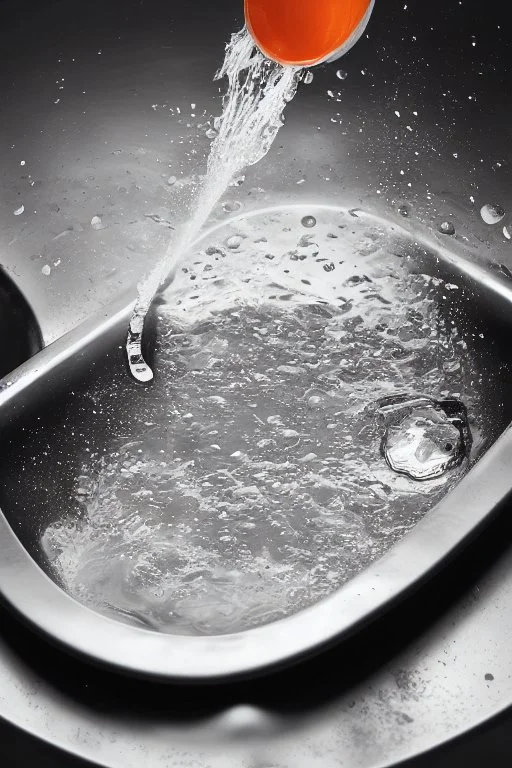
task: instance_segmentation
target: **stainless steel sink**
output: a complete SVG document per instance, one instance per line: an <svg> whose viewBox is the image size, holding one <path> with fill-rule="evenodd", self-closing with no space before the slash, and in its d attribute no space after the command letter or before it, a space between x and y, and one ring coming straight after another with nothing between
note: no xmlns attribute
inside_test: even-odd
<svg viewBox="0 0 512 768"><path fill-rule="evenodd" d="M412 236L398 222L387 222L360 209L295 205L245 214L223 223L201 237L160 305L177 314L169 327L160 311L160 331L154 328L146 339L150 351L157 335L183 337L183 329L175 324L195 311L201 329L193 328L201 354L201 331L209 324L220 324L222 309L237 310L238 319L249 294L232 294L241 273L251 295L257 295L256 307L266 307L281 293L287 317L304 307L315 310L315 335L330 320L336 295L341 308L342 337L328 342L342 347L344 329L356 322L356 338L382 331L382 321L402 312L399 300L417 312L423 304L433 305L421 342L392 332L393 345L361 350L354 341L342 348L369 361L383 355L384 368L370 382L372 396L397 391L392 371L393 360L418 356L419 366L413 386L416 395L429 383L429 342L444 378L436 386L453 386L444 395L462 395L452 388L464 388L474 445L460 468L447 471L441 487L419 481L390 494L389 508L409 493L413 510L390 511L387 525L400 524L381 544L359 550L345 577L334 581L317 599L289 605L283 618L273 615L239 631L199 631L195 636L178 624L162 632L148 620L147 591L125 596L121 605L104 600L97 609L81 594L91 588L85 576L78 576L78 599L65 593L71 587L59 578L44 543L46 532L56 526L71 526L70 548L88 551L98 537L108 537L106 550L93 558L100 590L107 595L113 581L124 591L122 571L107 575L109 551L111 559L153 556L152 538L161 535L155 526L140 550L115 555L116 544L130 520L130 503L143 511L136 519L137 536L151 522L151 500L122 488L86 544L78 544L81 518L90 516L91 508L83 504L83 464L90 456L119 456L119 433L125 444L137 446L139 462L155 451L164 460L143 465L135 484L140 490L180 452L185 465L200 461L202 478L214 479L206 455L211 432L200 431L195 439L184 436L184 447L156 437L144 444L144 430L166 415L179 397L175 363L162 370L160 389L142 388L125 371L124 340L132 300L124 299L46 348L4 379L0 402L3 427L1 458L0 591L17 612L46 635L70 650L128 673L187 682L245 676L307 657L351 634L418 587L482 530L512 486L507 468L512 459L512 445L508 426L512 418L507 392L512 371L508 340L512 291L508 276L492 273L467 256L456 242L450 250L439 237ZM183 518L173 518L171 507L189 493L188 487L173 495L172 482L159 513L171 528L165 539L166 572L174 541L183 542ZM334 376L345 378L345 390L331 385L339 420L361 378L353 366L359 360L339 359ZM219 247L237 231L251 245L232 253ZM377 456L381 489L392 486L394 472ZM220 523L211 527L202 547L215 547L223 529ZM197 310L200 293L219 283L216 302L207 294L206 309ZM154 366L169 366L169 350L157 344ZM273 546L273 518L259 535L265 548ZM316 235L304 235L304 212L314 213ZM372 434L372 418L363 411L357 428ZM198 624L208 605L208 598L194 609ZM223 473L237 472L235 458L228 458ZM273 258L258 257L255 248L266 232L262 250ZM314 557L325 556L329 544L323 538ZM456 359L442 339L455 339ZM122 463L114 464L114 473L131 475ZM297 252L288 248L290 238L302 243ZM282 447L282 458L293 461L293 451ZM202 524L219 512L210 506ZM171 432L183 422L181 414L171 423ZM207 405L208 424L213 418L214 404ZM343 256L336 268L329 252ZM362 493L371 480L358 477ZM462 377L449 377L453 370L464 370ZM275 394L274 410L284 394Z"/></svg>

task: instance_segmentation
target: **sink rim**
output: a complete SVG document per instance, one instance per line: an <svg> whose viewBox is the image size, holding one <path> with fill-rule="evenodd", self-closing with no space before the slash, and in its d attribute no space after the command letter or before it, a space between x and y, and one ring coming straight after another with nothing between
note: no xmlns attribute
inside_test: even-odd
<svg viewBox="0 0 512 768"><path fill-rule="evenodd" d="M218 682L263 673L317 653L355 631L422 583L456 553L496 513L496 509L512 489L509 469L512 464L512 429L510 425L452 491L423 518L408 534L377 560L331 595L293 615L253 629L231 634L202 636L170 635L122 623L102 615L79 603L60 588L33 560L0 510L0 594L18 615L48 638L74 653L131 675L184 683ZM131 293L56 341L4 379L5 389L0 392L0 413L16 407L26 392L75 354L85 351L98 338L128 321L134 301ZM477 264L459 258L428 238L414 235L416 240L471 279L477 280L512 306L512 288L502 279ZM393 229L410 239L412 234L397 224ZM389 221L372 216L372 220L389 225ZM302 204L288 208L305 208ZM246 213L233 218L246 218Z"/></svg>

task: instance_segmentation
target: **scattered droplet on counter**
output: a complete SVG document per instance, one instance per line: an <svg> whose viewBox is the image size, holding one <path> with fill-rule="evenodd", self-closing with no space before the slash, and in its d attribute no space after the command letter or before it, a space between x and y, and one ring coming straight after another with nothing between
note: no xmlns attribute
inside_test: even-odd
<svg viewBox="0 0 512 768"><path fill-rule="evenodd" d="M241 203L238 201L225 201L222 205L222 207L225 212L230 213L235 212L241 209Z"/></svg>
<svg viewBox="0 0 512 768"><path fill-rule="evenodd" d="M502 274L509 279L512 279L512 271L504 264L498 264L497 266L497 270Z"/></svg>
<svg viewBox="0 0 512 768"><path fill-rule="evenodd" d="M503 233L504 237L508 240L511 240L512 238L512 227L508 226L504 226L503 229Z"/></svg>
<svg viewBox="0 0 512 768"><path fill-rule="evenodd" d="M231 249L233 250L239 248L242 242L242 237L238 235L233 235L226 239L226 246Z"/></svg>
<svg viewBox="0 0 512 768"><path fill-rule="evenodd" d="M41 271L43 275L48 276L51 274L51 268L49 265L45 264L42 268Z"/></svg>
<svg viewBox="0 0 512 768"><path fill-rule="evenodd" d="M402 216L404 217L408 217L410 212L410 208L408 205L404 204L398 207L398 213Z"/></svg>
<svg viewBox="0 0 512 768"><path fill-rule="evenodd" d="M448 221L444 221L439 224L438 231L442 233L443 234L450 235L454 235L455 233L455 228L452 222Z"/></svg>
<svg viewBox="0 0 512 768"><path fill-rule="evenodd" d="M206 135L207 138L212 139L216 138L217 134L217 132L213 129L211 128L207 130L205 135Z"/></svg>
<svg viewBox="0 0 512 768"><path fill-rule="evenodd" d="M174 185L176 183L177 179L177 177L172 175L167 179L167 184L170 186Z"/></svg>
<svg viewBox="0 0 512 768"><path fill-rule="evenodd" d="M345 80L347 77L347 72L341 69L338 69L336 73L336 76L341 80Z"/></svg>
<svg viewBox="0 0 512 768"><path fill-rule="evenodd" d="M505 215L505 211L500 205L496 204L487 204L482 207L480 211L482 219L486 224L493 225L497 223L503 219Z"/></svg>
<svg viewBox="0 0 512 768"><path fill-rule="evenodd" d="M24 205L21 205L20 207L13 211L14 216L18 216L24 213L25 210Z"/></svg>
<svg viewBox="0 0 512 768"><path fill-rule="evenodd" d="M102 219L100 216L94 215L96 216L93 216L90 223L92 228L95 230L99 230L103 228L103 224Z"/></svg>
<svg viewBox="0 0 512 768"><path fill-rule="evenodd" d="M314 76L312 72L310 71L308 71L305 75L303 79L304 84L308 85L312 83L314 78Z"/></svg>
<svg viewBox="0 0 512 768"><path fill-rule="evenodd" d="M304 216L301 220L302 227L303 226L307 228L311 228L315 226L317 222L315 217L310 215L306 216Z"/></svg>

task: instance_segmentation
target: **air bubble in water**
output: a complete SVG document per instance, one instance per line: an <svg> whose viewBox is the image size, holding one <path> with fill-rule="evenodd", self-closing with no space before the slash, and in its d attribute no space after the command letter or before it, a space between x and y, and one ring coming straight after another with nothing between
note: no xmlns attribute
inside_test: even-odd
<svg viewBox="0 0 512 768"><path fill-rule="evenodd" d="M444 221L439 224L438 231L442 233L443 234L450 235L454 235L455 233L455 228L452 222L448 221Z"/></svg>
<svg viewBox="0 0 512 768"><path fill-rule="evenodd" d="M303 79L304 84L308 85L312 83L314 78L314 76L312 72L310 71L308 71L305 75Z"/></svg>
<svg viewBox="0 0 512 768"><path fill-rule="evenodd" d="M410 208L408 205L404 204L398 207L398 213L402 216L404 217L408 217L410 212Z"/></svg>
<svg viewBox="0 0 512 768"><path fill-rule="evenodd" d="M301 223L304 227L309 228L311 228L315 226L317 222L315 217L310 215L306 215L308 216L304 216L301 220Z"/></svg>
<svg viewBox="0 0 512 768"><path fill-rule="evenodd" d="M505 212L501 205L495 204L486 204L480 209L481 216L483 220L486 224L492 225L496 224L501 221L505 217Z"/></svg>
<svg viewBox="0 0 512 768"><path fill-rule="evenodd" d="M459 401L453 398L438 402L430 398L404 395L386 397L379 402L379 413L384 419L386 428L382 443L382 451L390 468L398 473L406 475L416 480L427 480L442 476L449 470L461 464L469 451L471 439L465 406Z"/></svg>
<svg viewBox="0 0 512 768"><path fill-rule="evenodd" d="M217 132L213 129L208 129L205 134L207 138L212 139L216 138L217 134Z"/></svg>
<svg viewBox="0 0 512 768"><path fill-rule="evenodd" d="M347 77L347 72L341 69L338 69L336 73L336 76L341 80L345 80Z"/></svg>

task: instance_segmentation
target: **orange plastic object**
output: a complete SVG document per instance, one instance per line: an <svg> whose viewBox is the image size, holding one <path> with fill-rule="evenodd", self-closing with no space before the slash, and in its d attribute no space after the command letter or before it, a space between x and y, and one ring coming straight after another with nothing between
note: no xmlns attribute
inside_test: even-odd
<svg viewBox="0 0 512 768"><path fill-rule="evenodd" d="M372 0L245 0L245 17L248 28L260 50L268 57L283 64L294 65L313 65L324 61L350 41L371 10Z"/></svg>

